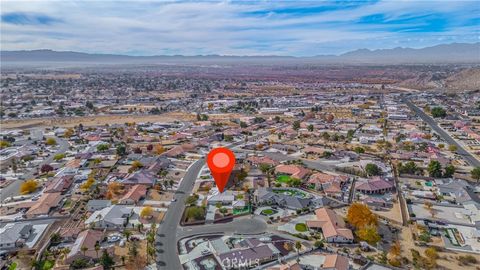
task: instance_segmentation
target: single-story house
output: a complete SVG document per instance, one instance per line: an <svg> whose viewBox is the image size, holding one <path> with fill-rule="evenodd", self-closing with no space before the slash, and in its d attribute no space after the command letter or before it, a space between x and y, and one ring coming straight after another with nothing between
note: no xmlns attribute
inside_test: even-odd
<svg viewBox="0 0 480 270"><path fill-rule="evenodd" d="M356 185L355 189L365 194L383 194L387 192L390 192L394 190L394 184L393 182L377 176L373 178L369 179L365 182L357 182Z"/></svg>
<svg viewBox="0 0 480 270"><path fill-rule="evenodd" d="M307 169L302 166L298 165L290 165L282 164L275 167L275 173L278 174L285 174L291 176L291 177L303 180L304 179L310 174L310 170Z"/></svg>
<svg viewBox="0 0 480 270"><path fill-rule="evenodd" d="M85 221L86 226L87 225L93 226L94 228L113 229L119 229L130 226L129 219L133 215L133 211L132 207L121 205L112 205L110 206L95 212Z"/></svg>
<svg viewBox="0 0 480 270"><path fill-rule="evenodd" d="M86 208L88 212L92 212L100 210L105 208L111 206L111 200L89 200L86 206Z"/></svg>
<svg viewBox="0 0 480 270"><path fill-rule="evenodd" d="M345 223L342 218L337 215L333 210L325 208L320 208L315 211L316 219L306 221L306 225L311 229L321 230L325 239L329 243L352 243L354 239L353 234L351 230L345 227Z"/></svg>
<svg viewBox="0 0 480 270"><path fill-rule="evenodd" d="M138 202L146 197L147 189L145 185L134 185L134 186L129 189L129 190L123 197L119 199L118 203L121 204L137 204Z"/></svg>

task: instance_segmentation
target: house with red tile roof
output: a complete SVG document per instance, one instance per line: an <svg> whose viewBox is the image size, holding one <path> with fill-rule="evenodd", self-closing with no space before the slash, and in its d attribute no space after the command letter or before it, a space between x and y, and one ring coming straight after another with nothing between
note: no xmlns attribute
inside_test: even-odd
<svg viewBox="0 0 480 270"><path fill-rule="evenodd" d="M312 172L302 166L298 165L284 164L280 164L282 165L278 165L275 169L275 173L278 174L283 174L291 176L291 177L303 180L304 179Z"/></svg>
<svg viewBox="0 0 480 270"><path fill-rule="evenodd" d="M78 234L78 236L66 257L65 262L66 264L70 264L77 259L85 259L88 261L93 259L97 259L101 257L103 252L102 250L96 251L95 249L95 245L100 242L103 238L103 232L96 230L85 230ZM112 254L113 252L113 248L111 248L106 251ZM82 250L82 246L88 250L84 251Z"/></svg>
<svg viewBox="0 0 480 270"><path fill-rule="evenodd" d="M345 270L349 269L349 261L347 257L336 254L330 254L325 256L325 260L322 266L322 270Z"/></svg>
<svg viewBox="0 0 480 270"><path fill-rule="evenodd" d="M333 210L325 208L318 208L315 212L316 219L312 220L307 220L306 225L311 229L317 230L321 230L325 239L329 243L352 243L354 239L353 234L351 230L345 227L345 223L343 219L336 214Z"/></svg>
<svg viewBox="0 0 480 270"><path fill-rule="evenodd" d="M53 178L48 184L44 191L45 193L62 192L60 193L67 191L71 186L73 182L73 175L64 175L66 176L57 177Z"/></svg>
<svg viewBox="0 0 480 270"><path fill-rule="evenodd" d="M308 184L310 184L315 185L315 189L320 190L325 189L326 184L328 186L335 182L338 182L340 187L341 186L347 182L348 182L349 177L344 175L333 175L320 172L311 175L308 180Z"/></svg>
<svg viewBox="0 0 480 270"><path fill-rule="evenodd" d="M275 166L279 163L278 162L266 156L261 156L263 157L257 156L250 156L245 160L253 166L259 166L262 164L266 164L271 166Z"/></svg>
<svg viewBox="0 0 480 270"><path fill-rule="evenodd" d="M118 203L121 204L128 204L133 205L131 204L136 204L142 199L146 197L147 189L148 188L144 185L137 185L139 184L132 186L128 191L123 197L119 199Z"/></svg>
<svg viewBox="0 0 480 270"><path fill-rule="evenodd" d="M40 216L45 216L49 214L52 209L58 206L62 199L61 193L59 192L54 192L50 193L44 193L39 199L25 214L27 218L32 218Z"/></svg>
<svg viewBox="0 0 480 270"><path fill-rule="evenodd" d="M384 194L384 193L393 191L394 187L394 183L393 182L377 176L373 178L369 179L365 182L357 182L356 185L355 189L365 194Z"/></svg>

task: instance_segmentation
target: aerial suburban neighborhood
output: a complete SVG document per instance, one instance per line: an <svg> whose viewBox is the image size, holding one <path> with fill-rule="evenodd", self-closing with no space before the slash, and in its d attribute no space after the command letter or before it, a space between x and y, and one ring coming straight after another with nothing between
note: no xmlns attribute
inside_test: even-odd
<svg viewBox="0 0 480 270"><path fill-rule="evenodd" d="M0 270L139 270L401 270L480 270L480 80L479 3L475 1L176 1L24 1L2 0L0 14Z"/></svg>
<svg viewBox="0 0 480 270"><path fill-rule="evenodd" d="M14 262L20 269L37 265L41 268L77 269L108 265L132 269L160 267L194 269L229 269L261 267L265 269L369 269L404 266L433 269L443 264L467 268L477 265L480 252L479 147L479 95L475 93L445 95L432 92L413 93L395 90L347 91L347 84L341 92L284 96L252 96L247 89L243 98L227 97L229 91L217 89L202 97L184 97L181 104L188 104L188 110L177 104L178 97L157 101L132 98L111 104L108 94L97 100L81 94L77 100L51 101L49 88L35 88L45 94L20 99L20 92L33 82L39 85L43 78L14 77L3 82L4 117L6 129L2 129L1 226L1 246L4 266ZM219 146L228 147L235 153L235 166L224 192L220 192L205 161L206 153ZM108 115L110 120L96 123L84 118L68 118L65 122L40 118L42 122L21 126L38 118L24 117L25 110L68 114L75 103L88 115ZM131 114L127 111L113 115L106 113L116 107L147 108L133 113L137 120L120 123ZM153 120L157 114L162 121Z"/></svg>

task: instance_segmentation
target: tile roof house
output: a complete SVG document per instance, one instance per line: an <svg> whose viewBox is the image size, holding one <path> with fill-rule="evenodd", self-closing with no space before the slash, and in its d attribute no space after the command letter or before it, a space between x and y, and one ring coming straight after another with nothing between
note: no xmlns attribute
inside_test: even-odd
<svg viewBox="0 0 480 270"><path fill-rule="evenodd" d="M147 189L145 185L133 185L135 186L131 187L128 191L123 197L119 199L118 203L121 204L137 204L141 199L145 198L147 193Z"/></svg>
<svg viewBox="0 0 480 270"><path fill-rule="evenodd" d="M311 155L322 156L324 154L325 150L325 149L317 147L310 146L303 148L303 152L307 155Z"/></svg>
<svg viewBox="0 0 480 270"><path fill-rule="evenodd" d="M299 165L290 165L280 164L282 165L278 165L275 169L275 173L278 174L284 174L289 175L294 178L300 179L302 180L303 179L310 174L310 170L307 169Z"/></svg>
<svg viewBox="0 0 480 270"><path fill-rule="evenodd" d="M338 182L340 187L341 186L348 181L349 177L344 175L333 175L320 172L319 173L315 173L310 176L308 180L308 184L316 185L314 186L318 190L319 190L323 189L325 184L332 184L330 183Z"/></svg>
<svg viewBox="0 0 480 270"><path fill-rule="evenodd" d="M74 176L72 175L65 175L60 177L56 177L51 180L47 186L44 191L45 193L60 192L65 192L70 188L73 183Z"/></svg>
<svg viewBox="0 0 480 270"><path fill-rule="evenodd" d="M349 268L349 261L347 257L336 254L329 254L325 256L325 260L322 266L322 269L327 270L348 270Z"/></svg>
<svg viewBox="0 0 480 270"><path fill-rule="evenodd" d="M78 234L78 236L66 257L65 262L66 264L70 264L77 259L81 259L82 258L88 261L92 259L96 259L102 256L103 251L95 251L95 245L100 242L103 238L103 232L101 231L93 230L85 230ZM106 249L110 254L114 251L111 249ZM82 246L88 249L85 251L82 250Z"/></svg>
<svg viewBox="0 0 480 270"><path fill-rule="evenodd" d="M119 181L120 182L125 185L141 185L152 186L156 183L156 179L158 178L156 174L150 171L145 169L140 170L130 174L125 178L124 178Z"/></svg>
<svg viewBox="0 0 480 270"><path fill-rule="evenodd" d="M353 234L351 230L345 227L345 223L342 218L337 215L333 210L325 208L320 208L315 211L316 219L306 221L306 225L311 229L320 229L322 232L324 237L328 243L351 243L354 239Z"/></svg>
<svg viewBox="0 0 480 270"><path fill-rule="evenodd" d="M355 189L365 194L383 194L387 192L390 192L394 190L394 183L391 181L382 178L377 176L373 178L369 179L365 182L356 182L356 184Z"/></svg>
<svg viewBox="0 0 480 270"><path fill-rule="evenodd" d="M247 163L248 161L251 165L255 166L259 166L262 164L266 164L271 166L275 166L279 163L268 157L264 156L261 157L257 156L251 156L246 159Z"/></svg>
<svg viewBox="0 0 480 270"><path fill-rule="evenodd" d="M61 193L59 192L54 192L50 193L44 193L39 199L25 214L27 218L32 218L40 216L45 216L49 214L52 209L58 207L62 199Z"/></svg>

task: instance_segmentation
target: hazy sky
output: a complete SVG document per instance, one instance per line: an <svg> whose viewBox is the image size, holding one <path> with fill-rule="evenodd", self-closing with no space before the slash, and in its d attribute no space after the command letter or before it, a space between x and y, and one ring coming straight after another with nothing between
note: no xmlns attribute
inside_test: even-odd
<svg viewBox="0 0 480 270"><path fill-rule="evenodd" d="M93 1L89 0L75 1L37 1L1 0L1 50L19 50L42 49L67 50L94 53L109 53L139 55L181 54L186 55L212 54L229 55L286 55L305 56L327 54L337 54L361 48L377 49L382 48L407 47L417 48L453 42L480 42L480 1L300 1L212 1L204 2L182 1Z"/></svg>

